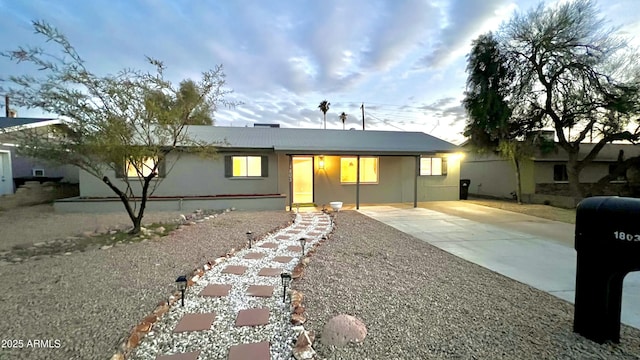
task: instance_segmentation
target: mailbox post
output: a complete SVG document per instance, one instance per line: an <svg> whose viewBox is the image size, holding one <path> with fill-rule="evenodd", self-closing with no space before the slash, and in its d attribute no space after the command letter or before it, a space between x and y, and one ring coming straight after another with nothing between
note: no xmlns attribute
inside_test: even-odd
<svg viewBox="0 0 640 360"><path fill-rule="evenodd" d="M575 245L577 256L574 327L574 331L598 343L609 341L620 343L620 323L623 280L627 273L640 270L640 199L615 197L592 197L584 200L578 205L576 214Z"/></svg>

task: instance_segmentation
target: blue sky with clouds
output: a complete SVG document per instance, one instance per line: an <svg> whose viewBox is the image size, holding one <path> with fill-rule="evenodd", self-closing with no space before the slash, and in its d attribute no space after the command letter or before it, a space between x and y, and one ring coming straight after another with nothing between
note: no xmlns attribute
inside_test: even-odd
<svg viewBox="0 0 640 360"><path fill-rule="evenodd" d="M422 131L459 144L466 114L460 104L466 80L465 63L472 39L489 30L495 30L516 11L526 11L539 2L531 0L279 0L56 0L0 0L0 48L9 51L20 45L39 44L40 39L33 34L31 20L43 20L62 30L87 62L87 67L97 73L114 72L125 67L146 68L145 55L160 59L168 66L167 75L176 82L185 77L197 78L201 72L220 64L224 65L228 86L235 91L232 98L245 104L234 109L223 109L216 113L216 126L250 126L254 123L278 123L285 127L322 128L322 114L317 107L324 98L331 103L327 118L327 128L342 128L339 113L348 113L347 128L362 128L361 102L365 104L366 129ZM640 33L640 0L599 0L598 6L612 26L618 26L632 38ZM24 67L0 58L0 76L25 72ZM20 116L42 116L36 112L18 109Z"/></svg>

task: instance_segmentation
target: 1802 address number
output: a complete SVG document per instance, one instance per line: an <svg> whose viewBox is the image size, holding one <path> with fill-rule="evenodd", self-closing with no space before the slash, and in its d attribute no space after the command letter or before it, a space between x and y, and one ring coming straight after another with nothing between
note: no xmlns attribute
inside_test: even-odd
<svg viewBox="0 0 640 360"><path fill-rule="evenodd" d="M634 242L640 242L640 234L631 234L620 231L616 231L612 234L614 234L614 238L618 240Z"/></svg>

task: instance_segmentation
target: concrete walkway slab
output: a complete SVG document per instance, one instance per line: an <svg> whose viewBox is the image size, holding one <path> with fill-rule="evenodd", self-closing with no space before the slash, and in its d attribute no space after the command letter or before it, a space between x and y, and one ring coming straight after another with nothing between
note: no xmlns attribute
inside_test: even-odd
<svg viewBox="0 0 640 360"><path fill-rule="evenodd" d="M574 225L534 217L459 201L439 202L429 205L430 209L387 206L367 206L360 209L361 213L433 245L454 255L573 303L575 296L576 252L573 247ZM624 281L622 311L622 322L640 329L640 272L628 274Z"/></svg>

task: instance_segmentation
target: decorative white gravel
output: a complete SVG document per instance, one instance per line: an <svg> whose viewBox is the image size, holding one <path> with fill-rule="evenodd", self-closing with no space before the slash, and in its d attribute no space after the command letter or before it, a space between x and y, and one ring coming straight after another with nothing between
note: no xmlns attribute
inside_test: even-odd
<svg viewBox="0 0 640 360"><path fill-rule="evenodd" d="M133 360L148 360L155 359L157 355L164 355L194 351L200 351L200 359L227 359L228 349L233 345L254 343L266 341L270 342L271 360L290 359L295 337L290 320L290 309L287 296L287 304L282 302L283 287L280 277L257 276L260 269L267 267L282 267L284 271L291 271L300 260L301 252L292 252L286 248L292 245L299 245L298 239L304 236L307 240L305 251L307 251L325 235L331 231L331 227L319 235L311 237L308 233L314 231L319 220L329 221L328 214L298 214L293 225L276 233L270 234L253 245L252 249L243 249L230 258L209 270L185 293L185 306L181 307L178 303L153 326L153 330L145 337L129 358ZM184 314L215 312L216 317L211 329L203 331L176 333L172 332ZM253 308L268 308L270 312L268 325L235 327L235 322L238 311ZM202 297L198 295L209 284L233 284L228 296L216 298ZM245 292L250 285L274 285L273 297L267 298L246 296ZM311 220L311 224L290 240L279 240L275 238L296 226L304 218ZM223 274L222 270L231 265L247 266L247 270L243 275ZM266 254L262 259L242 259L249 252L258 252ZM277 256L289 256L293 258L287 265L272 261ZM278 244L277 248L270 249L259 247L266 242L274 242Z"/></svg>

